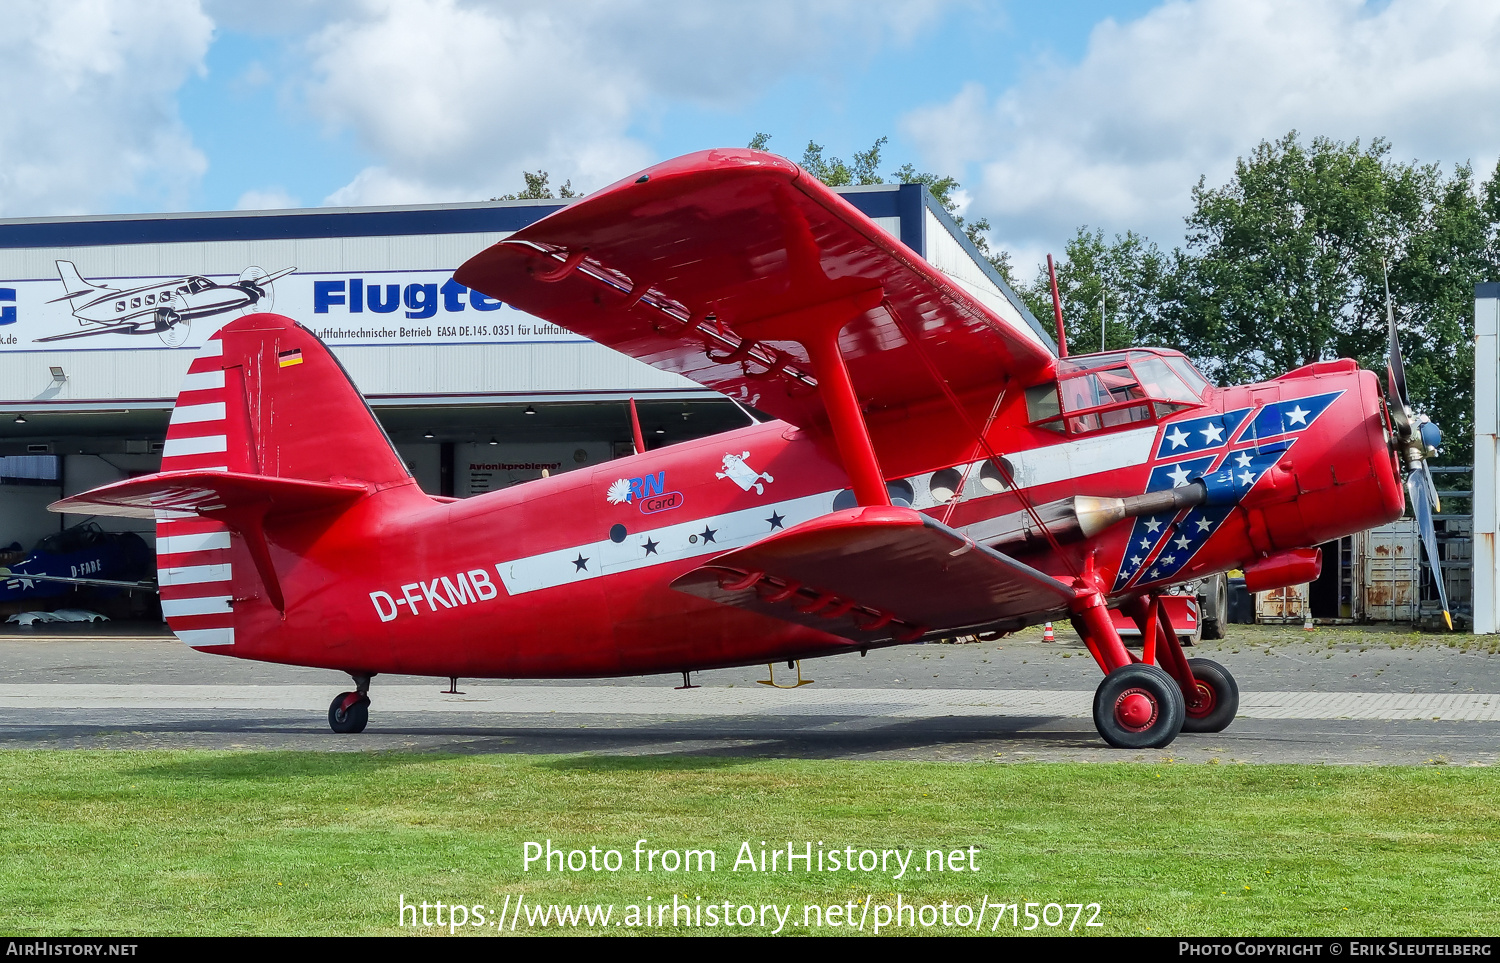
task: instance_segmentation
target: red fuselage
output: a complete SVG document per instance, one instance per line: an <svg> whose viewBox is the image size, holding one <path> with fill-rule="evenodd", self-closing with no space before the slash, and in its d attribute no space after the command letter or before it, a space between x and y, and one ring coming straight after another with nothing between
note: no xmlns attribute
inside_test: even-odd
<svg viewBox="0 0 1500 963"><path fill-rule="evenodd" d="M294 518L267 525L267 539L285 594L284 614L261 597L252 564L234 565L234 645L203 648L238 657L371 673L510 678L589 677L670 672L810 657L861 648L859 643L675 591L669 583L715 556L832 511L849 483L836 454L796 427L772 421L459 501L432 499L413 484L390 486L318 525ZM1175 513L1124 519L1089 538L1017 557L1068 583L1090 555L1112 602L1322 542L1399 517L1404 503L1376 377L1348 362L1329 362L1263 384L1203 391L1199 403L1121 423L1041 424L1019 391L998 409L988 441L1005 459L1015 490L988 471L972 442L962 450L913 437L910 457L930 469L893 482L894 496L960 530L982 533L984 521L1010 513L1071 495L1124 496L1199 482L1209 486L1210 503ZM1060 611L1033 613L1028 623L1064 615ZM171 530L180 535L199 523L188 520Z"/></svg>

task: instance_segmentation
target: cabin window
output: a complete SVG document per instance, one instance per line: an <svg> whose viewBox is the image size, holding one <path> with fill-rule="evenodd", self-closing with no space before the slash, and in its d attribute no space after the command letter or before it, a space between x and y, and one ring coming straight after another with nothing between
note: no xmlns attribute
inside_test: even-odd
<svg viewBox="0 0 1500 963"><path fill-rule="evenodd" d="M124 311L126 307L126 302L122 300L115 303L114 309L118 312Z"/></svg>
<svg viewBox="0 0 1500 963"><path fill-rule="evenodd" d="M1203 405L1202 392L1209 385L1184 358L1174 352L1139 350L1058 359L1058 381L1027 388L1028 416L1034 427L1072 434L1082 434L1159 420L1174 412Z"/></svg>

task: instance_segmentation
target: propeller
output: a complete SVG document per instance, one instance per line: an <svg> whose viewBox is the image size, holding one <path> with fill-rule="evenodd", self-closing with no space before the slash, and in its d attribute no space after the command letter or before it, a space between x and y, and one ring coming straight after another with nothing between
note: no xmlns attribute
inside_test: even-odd
<svg viewBox="0 0 1500 963"><path fill-rule="evenodd" d="M274 306L275 293L273 283L277 280L296 271L295 267L269 274L257 266L251 266L242 271L237 282L237 286L254 296L254 300L240 309L242 314L271 311Z"/></svg>
<svg viewBox="0 0 1500 963"><path fill-rule="evenodd" d="M1433 514L1441 511L1440 502L1428 461L1429 457L1435 456L1441 443L1441 431L1425 416L1414 415L1410 406L1392 301L1387 276L1384 280L1389 339L1386 387L1386 397L1395 431L1391 446L1404 457L1408 472L1406 485L1426 555L1431 566L1446 624L1452 630L1452 622L1437 544Z"/></svg>

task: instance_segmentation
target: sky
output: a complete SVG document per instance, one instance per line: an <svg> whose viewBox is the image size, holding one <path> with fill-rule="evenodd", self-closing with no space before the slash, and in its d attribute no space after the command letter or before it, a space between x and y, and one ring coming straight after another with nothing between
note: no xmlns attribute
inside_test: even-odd
<svg viewBox="0 0 1500 963"><path fill-rule="evenodd" d="M522 171L542 170L584 192L681 153L717 146L744 146L757 131L771 135L770 149L798 159L811 139L845 160L885 136L882 171L906 164L959 179L964 215L989 219L992 245L1011 252L1021 276L1085 225L1112 235L1131 229L1168 248L1181 244L1194 184L1222 185L1259 142L1298 132L1342 140L1386 138L1396 160L1469 164L1487 177L1500 153L1500 5L1490 0L1089 0L1044 4L998 0L571 0L565 3L452 0L8 0L0 53L0 217L478 201L523 188Z"/></svg>

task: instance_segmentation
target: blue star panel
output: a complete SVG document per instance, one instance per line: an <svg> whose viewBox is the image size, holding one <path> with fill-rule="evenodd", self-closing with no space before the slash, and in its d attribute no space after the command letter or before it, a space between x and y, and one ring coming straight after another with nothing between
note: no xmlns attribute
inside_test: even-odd
<svg viewBox="0 0 1500 963"><path fill-rule="evenodd" d="M1137 517L1134 521L1129 541L1115 583L1115 591L1124 586L1139 570L1141 565L1148 561L1165 536L1171 531L1172 513L1159 513L1152 516ZM1206 456L1158 466L1152 471L1146 491L1161 491L1187 484L1190 479L1201 476L1215 462L1215 456Z"/></svg>
<svg viewBox="0 0 1500 963"><path fill-rule="evenodd" d="M1258 412L1245 431L1241 441L1273 437L1292 432L1299 432L1309 427L1343 392L1337 391L1319 395L1282 401L1265 406Z"/></svg>
<svg viewBox="0 0 1500 963"><path fill-rule="evenodd" d="M1217 415L1175 422L1167 424L1156 457L1162 458L1195 453L1226 446L1251 409L1243 408Z"/></svg>
<svg viewBox="0 0 1500 963"><path fill-rule="evenodd" d="M1169 526L1160 555L1152 561L1140 577L1141 583L1171 581L1209 539L1233 510L1234 505L1206 506L1192 508L1181 521ZM1208 481L1230 486L1241 496L1249 491L1261 477L1275 465L1293 445L1294 437L1260 449L1246 448L1230 452L1220 468ZM1132 566L1132 572L1140 572L1143 565Z"/></svg>

